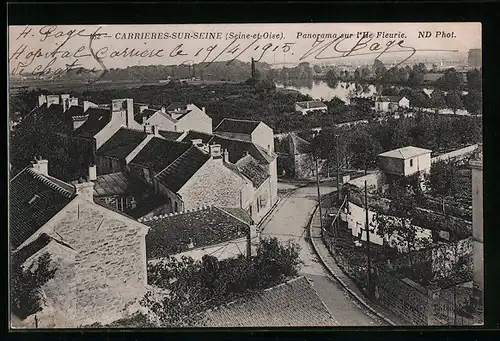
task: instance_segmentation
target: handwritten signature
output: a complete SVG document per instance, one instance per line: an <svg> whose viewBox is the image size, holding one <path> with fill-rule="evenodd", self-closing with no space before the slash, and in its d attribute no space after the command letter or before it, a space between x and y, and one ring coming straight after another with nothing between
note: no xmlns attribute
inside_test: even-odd
<svg viewBox="0 0 500 341"><path fill-rule="evenodd" d="M129 48L113 49L108 46L96 47L94 43L112 37L100 26L93 30L81 29L61 30L55 25L41 27L36 33L28 26L14 39L21 42L20 46L9 56L9 62L16 63L11 74L41 76L52 73L57 76L72 70L84 70L80 60L91 58L99 65L100 69L95 67L90 70L93 74L102 71L95 81L101 79L108 70L107 61L116 58L153 59L160 59L164 62L166 58L182 60L179 64L184 65L195 59L206 68L218 60L230 58L225 64L230 65L247 51L257 54L256 62L260 61L269 53L294 54L293 49L296 42L277 43L255 39L249 43L243 42L236 38L227 44L221 44L215 43L209 46L193 49L182 42L169 51L162 48ZM328 60L365 55L375 55L374 59L378 59L384 55L394 53L404 53L408 54L393 68L405 62L419 51L446 51L451 52L455 50L419 50L407 45L404 39L383 41L376 41L371 37L364 36L354 41L343 36L331 40L315 39L309 49L299 58L299 62L307 59L322 60ZM46 46L57 46L45 52L43 48L34 49L22 41L26 38L37 35ZM78 39L88 39L87 44L77 44L78 48L68 48L69 42ZM52 69L59 60L64 60L65 68ZM52 38L56 43L48 43ZM32 72L26 72L29 67Z"/></svg>

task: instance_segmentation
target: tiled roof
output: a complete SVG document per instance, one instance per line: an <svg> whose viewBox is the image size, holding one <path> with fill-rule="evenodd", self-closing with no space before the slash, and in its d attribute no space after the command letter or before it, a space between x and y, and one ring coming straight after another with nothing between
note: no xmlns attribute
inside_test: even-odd
<svg viewBox="0 0 500 341"><path fill-rule="evenodd" d="M241 171L241 173L251 180L255 188L259 188L269 177L269 175L265 169L249 154L238 161L236 165Z"/></svg>
<svg viewBox="0 0 500 341"><path fill-rule="evenodd" d="M66 183L66 188L61 187L49 178L37 173L30 168L23 171L10 181L10 214L9 228L11 245L14 249L20 245L67 205L75 196L74 190L69 192L70 185Z"/></svg>
<svg viewBox="0 0 500 341"><path fill-rule="evenodd" d="M323 103L320 101L304 101L302 102L297 102L296 104L305 109L323 108L327 108L327 105Z"/></svg>
<svg viewBox="0 0 500 341"><path fill-rule="evenodd" d="M326 307L307 278L302 276L289 281L251 296L205 312L199 326L212 327L272 327L295 326L301 327L322 326L334 326L338 324Z"/></svg>
<svg viewBox="0 0 500 341"><path fill-rule="evenodd" d="M35 254L46 246L52 241L56 242L62 246L72 249L69 245L52 237L45 233L42 233L39 237L32 242L26 245L26 246L14 253L13 257L16 257L22 263L30 257Z"/></svg>
<svg viewBox="0 0 500 341"><path fill-rule="evenodd" d="M411 146L407 146L401 148L389 151L379 154L379 156L386 157L396 158L401 159L406 159L433 152L430 150Z"/></svg>
<svg viewBox="0 0 500 341"><path fill-rule="evenodd" d="M246 120L234 119L224 118L214 130L216 132L228 132L246 134L251 134L257 127L261 123L260 121Z"/></svg>
<svg viewBox="0 0 500 341"><path fill-rule="evenodd" d="M113 135L97 150L96 154L101 155L123 159L128 155L146 138L147 134L146 132L139 130L134 130L125 128L121 128Z"/></svg>
<svg viewBox="0 0 500 341"><path fill-rule="evenodd" d="M151 212L155 209L168 203L167 199L164 195L160 194L151 194L143 198L136 203L136 207L132 209L126 210L128 211L124 212L135 219L138 219Z"/></svg>
<svg viewBox="0 0 500 341"><path fill-rule="evenodd" d="M186 108L186 104L182 102L173 102L166 107L166 111L171 111L180 109L184 109Z"/></svg>
<svg viewBox="0 0 500 341"><path fill-rule="evenodd" d="M269 155L264 149L248 141L244 141L227 138L218 136L215 136L208 142L220 144L223 149L227 149L229 153L229 158L230 162L235 163L247 154L247 153L254 157L259 163L270 163L274 159L274 155Z"/></svg>
<svg viewBox="0 0 500 341"><path fill-rule="evenodd" d="M164 257L187 251L191 239L195 248L213 245L247 236L249 226L240 220L229 214L223 210L215 207L208 207L196 210L158 217L146 220L141 220L142 223L151 227L146 237L146 253L148 259L152 259Z"/></svg>
<svg viewBox="0 0 500 341"><path fill-rule="evenodd" d="M196 147L194 145L177 158L156 176L157 180L173 192L179 191L190 178L210 159L210 155L202 151Z"/></svg>
<svg viewBox="0 0 500 341"><path fill-rule="evenodd" d="M192 130L191 129L183 139L183 141L190 142L195 139L201 139L203 143L208 143L213 137L213 135L205 133Z"/></svg>
<svg viewBox="0 0 500 341"><path fill-rule="evenodd" d="M128 194L141 193L144 191L144 187L143 183L133 178L128 176L122 172L115 172L117 173L112 173L98 176L96 180L94 180L94 196L102 197L107 196L121 195Z"/></svg>
<svg viewBox="0 0 500 341"><path fill-rule="evenodd" d="M83 106L71 106L65 113L66 116L72 117L76 117L83 116L84 114Z"/></svg>
<svg viewBox="0 0 500 341"><path fill-rule="evenodd" d="M222 208L218 208L228 213L237 218L241 220L247 224L250 225L254 224L254 222L250 215L244 210L240 208L235 208L226 207Z"/></svg>
<svg viewBox="0 0 500 341"><path fill-rule="evenodd" d="M168 140L175 141L184 133L182 132L178 132L162 130L159 130L158 133L164 138Z"/></svg>
<svg viewBox="0 0 500 341"><path fill-rule="evenodd" d="M153 137L144 147L130 163L136 165L140 165L146 168L154 170L155 172L159 172L163 170L191 147L191 143L178 142L166 140L158 137Z"/></svg>
<svg viewBox="0 0 500 341"><path fill-rule="evenodd" d="M75 134L87 137L93 136L103 129L110 121L111 117L111 111L108 109L96 108L92 108L94 107L86 109L88 110L84 113L89 115L87 121L75 130Z"/></svg>
<svg viewBox="0 0 500 341"><path fill-rule="evenodd" d="M291 133L290 135L290 139L291 137L294 148L294 153L297 154L307 154L311 152L311 147L309 142L298 136L294 133Z"/></svg>

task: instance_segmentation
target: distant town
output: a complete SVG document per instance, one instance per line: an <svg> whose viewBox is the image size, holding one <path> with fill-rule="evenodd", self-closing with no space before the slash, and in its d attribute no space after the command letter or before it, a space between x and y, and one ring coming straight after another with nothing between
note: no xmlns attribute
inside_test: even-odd
<svg viewBox="0 0 500 341"><path fill-rule="evenodd" d="M253 60L175 65L139 65L96 75L85 68L64 73L11 77L9 104L9 218L12 328L149 328L198 327L478 325L483 323L482 106L482 50L472 48L465 57L412 59L402 64L397 60L363 60L335 63L287 63L276 57L273 65Z"/></svg>

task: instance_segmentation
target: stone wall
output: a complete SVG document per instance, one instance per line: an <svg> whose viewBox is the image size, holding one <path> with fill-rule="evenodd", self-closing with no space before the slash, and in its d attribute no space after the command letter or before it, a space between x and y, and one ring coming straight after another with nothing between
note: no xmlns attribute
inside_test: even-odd
<svg viewBox="0 0 500 341"><path fill-rule="evenodd" d="M110 211L88 201L77 198L64 209L50 227L54 231L53 235L58 236L75 250L74 261L61 262L61 267L56 273L55 277L46 284L44 289L48 296L65 314L75 327L95 322L108 323L120 317L128 304L143 296L147 280L144 236L147 230L144 226L115 212Z"/></svg>
<svg viewBox="0 0 500 341"><path fill-rule="evenodd" d="M205 163L183 187L179 192L184 204L184 210L198 208L207 205L226 207L247 208L253 200L253 187L250 181L246 181L232 170L225 166L223 159L210 159Z"/></svg>
<svg viewBox="0 0 500 341"><path fill-rule="evenodd" d="M383 174L384 173L376 171L378 172L368 173L368 174L355 179L351 179L348 183L353 185L359 188L364 188L365 185L364 182L366 180L368 188L368 190L376 190L382 185L383 181Z"/></svg>
<svg viewBox="0 0 500 341"><path fill-rule="evenodd" d="M436 156L431 159L431 163L434 163L438 161L449 160L459 160L465 158L469 156L479 147L477 143L473 145L462 148L443 154Z"/></svg>

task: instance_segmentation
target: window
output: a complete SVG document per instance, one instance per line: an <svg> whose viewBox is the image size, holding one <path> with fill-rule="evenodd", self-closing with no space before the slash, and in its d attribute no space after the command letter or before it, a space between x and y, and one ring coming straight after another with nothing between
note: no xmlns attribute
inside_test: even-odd
<svg viewBox="0 0 500 341"><path fill-rule="evenodd" d="M410 167L413 167L413 159L410 159Z"/></svg>
<svg viewBox="0 0 500 341"><path fill-rule="evenodd" d="M173 211L178 212L178 203L176 202L174 202L175 210Z"/></svg>
<svg viewBox="0 0 500 341"><path fill-rule="evenodd" d="M115 207L122 212L132 207L132 203L133 199L132 197L120 197L115 199Z"/></svg>
<svg viewBox="0 0 500 341"><path fill-rule="evenodd" d="M108 164L111 171L113 168L113 160L112 159L108 159Z"/></svg>

